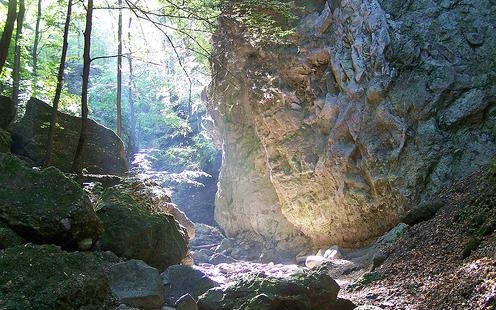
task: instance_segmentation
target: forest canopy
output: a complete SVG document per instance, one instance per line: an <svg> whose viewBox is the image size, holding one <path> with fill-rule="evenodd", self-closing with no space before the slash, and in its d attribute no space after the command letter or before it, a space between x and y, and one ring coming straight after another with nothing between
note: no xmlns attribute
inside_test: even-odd
<svg viewBox="0 0 496 310"><path fill-rule="evenodd" d="M205 112L199 95L209 81L208 57L210 53L210 36L214 29L216 19L220 11L217 0L205 1L190 0L179 3L167 0L127 0L105 1L97 0L92 3L90 69L87 93L88 97L89 117L119 132L122 125L122 140L131 148L138 149L140 142L145 147L158 147L173 136L197 135L201 133L200 122ZM65 23L69 20L67 40L67 55L63 64L63 85L61 89L59 109L70 114L81 115L81 104L85 23L88 13L88 4L85 0L72 2L52 0L12 0L0 2L0 31L8 30L8 10L14 2L16 14L5 64L0 74L0 94L12 97L18 106L18 115L22 115L23 105L31 97L36 97L49 103L53 100L57 85L57 69L61 63ZM202 145L209 145L200 135L194 139ZM68 3L72 7L67 20ZM122 124L118 124L121 112Z"/></svg>

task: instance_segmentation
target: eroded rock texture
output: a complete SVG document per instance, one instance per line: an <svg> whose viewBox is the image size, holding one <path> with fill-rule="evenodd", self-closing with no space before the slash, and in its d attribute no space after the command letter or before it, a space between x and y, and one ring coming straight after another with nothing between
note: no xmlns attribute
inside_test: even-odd
<svg viewBox="0 0 496 310"><path fill-rule="evenodd" d="M214 78L210 88L210 108L223 148L223 160L216 209L216 219L230 236L250 231L282 248L304 244L306 236L316 245L337 243L346 246L363 244L391 228L410 207L430 197L436 191L491 160L496 153L496 72L495 2L490 0L470 1L453 1L343 0L322 2L320 10L301 19L298 37L291 44L280 46L252 44L237 23L228 17L222 18L214 40L213 70Z"/></svg>

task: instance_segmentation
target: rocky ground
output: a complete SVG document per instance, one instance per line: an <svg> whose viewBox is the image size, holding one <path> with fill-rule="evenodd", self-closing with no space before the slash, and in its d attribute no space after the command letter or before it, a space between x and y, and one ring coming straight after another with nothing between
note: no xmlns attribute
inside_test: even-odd
<svg viewBox="0 0 496 310"><path fill-rule="evenodd" d="M420 223L410 226L400 225L369 248L349 252L341 250L334 258L323 258L323 252L318 254L314 265L326 264L329 269L329 273L341 287L339 297L351 300L357 305L372 305L385 309L496 309L496 236L494 232L496 225L496 189L494 179L485 171L478 171L449 189L445 189L433 199L441 209L430 219L422 221L425 212L418 208L413 215ZM232 285L246 274L256 273L271 277L284 278L295 272L307 269L303 264L285 264L253 262L246 261L236 252L238 260L231 255L233 247L244 249L249 248L242 243L228 239L222 239L221 231L203 226L196 230L200 238L192 242L193 256L197 258L195 268L202 271L209 277L224 287ZM255 255L243 251L247 257ZM307 265L311 266L312 261L307 260ZM408 218L412 219L411 213Z"/></svg>
<svg viewBox="0 0 496 310"><path fill-rule="evenodd" d="M390 255L383 265L376 270L379 279L359 289L348 288L344 290L344 296L358 303L370 303L386 309L496 309L496 236L494 232L496 224L496 190L494 180L489 180L485 172L479 171L451 188L442 192L439 196L446 204L431 220L420 223L410 228L394 246L389 249Z"/></svg>

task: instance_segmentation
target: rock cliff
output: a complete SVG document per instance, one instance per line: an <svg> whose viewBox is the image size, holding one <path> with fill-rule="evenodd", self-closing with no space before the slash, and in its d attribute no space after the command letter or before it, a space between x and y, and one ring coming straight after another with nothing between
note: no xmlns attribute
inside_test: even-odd
<svg viewBox="0 0 496 310"><path fill-rule="evenodd" d="M282 249L302 247L309 238L314 245L339 244L345 246L362 245L394 226L402 214L440 189L490 161L496 153L496 47L495 26L496 4L491 0L469 1L331 0L311 3L320 8L301 17L296 34L288 44L257 43L241 24L227 14L222 17L213 39L214 52L212 57L213 79L209 89L209 107L223 152L223 160L216 203L216 219L229 236L250 233Z"/></svg>

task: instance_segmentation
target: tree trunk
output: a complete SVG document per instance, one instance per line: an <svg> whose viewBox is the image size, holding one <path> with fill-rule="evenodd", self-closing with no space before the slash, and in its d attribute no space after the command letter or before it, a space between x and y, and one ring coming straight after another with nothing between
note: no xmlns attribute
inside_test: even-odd
<svg viewBox="0 0 496 310"><path fill-rule="evenodd" d="M134 84L133 67L131 53L128 54L130 55L127 57L129 69L129 80L128 99L130 107L130 128L128 148L128 157L131 158L134 153L135 153L137 149L136 128L136 114L133 95ZM129 48L129 52L130 52L131 40L131 30L132 18L129 18L128 42Z"/></svg>
<svg viewBox="0 0 496 310"><path fill-rule="evenodd" d="M19 11L17 15L17 25L15 41L15 52L14 56L13 77L13 87L12 98L17 108L19 104L20 83L21 51L21 42L23 26L25 11L25 7L24 0L19 0Z"/></svg>
<svg viewBox="0 0 496 310"><path fill-rule="evenodd" d="M116 100L117 128L117 134L122 140L122 111L121 107L122 97L122 0L119 0L118 4L119 6L118 30L118 45L117 68L117 96Z"/></svg>
<svg viewBox="0 0 496 310"><path fill-rule="evenodd" d="M38 0L36 23L34 42L32 51L33 79L34 82L33 95L36 96L37 91L38 73L37 75L38 63L38 50L40 34L40 25L42 10L42 0Z"/></svg>
<svg viewBox="0 0 496 310"><path fill-rule="evenodd" d="M6 22L2 36L0 40L0 73L1 73L6 61L13 32L14 26L16 19L17 0L9 0L8 5L8 10Z"/></svg>
<svg viewBox="0 0 496 310"><path fill-rule="evenodd" d="M88 0L87 9L86 22L84 36L83 66L81 101L81 126L80 135L74 159L72 167L72 171L75 173L81 173L84 150L87 138L88 130L88 90L90 69L91 57L90 59L91 37L93 8L93 0Z"/></svg>
<svg viewBox="0 0 496 310"><path fill-rule="evenodd" d="M54 134L56 129L57 118L58 108L59 103L64 82L64 71L68 47L68 39L70 23L72 11L72 0L68 0L67 13L64 28L63 43L61 56L58 71L57 80L57 84L55 94L53 101L53 107L51 116L50 125L47 142L47 150L44 165L46 167L51 165L52 158Z"/></svg>

